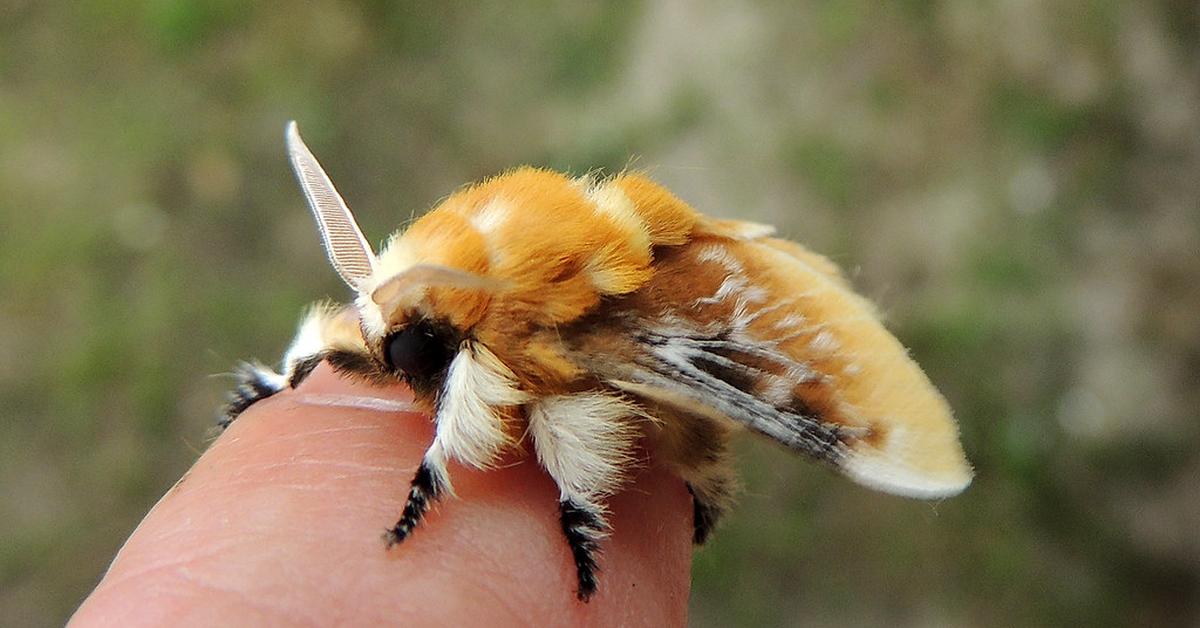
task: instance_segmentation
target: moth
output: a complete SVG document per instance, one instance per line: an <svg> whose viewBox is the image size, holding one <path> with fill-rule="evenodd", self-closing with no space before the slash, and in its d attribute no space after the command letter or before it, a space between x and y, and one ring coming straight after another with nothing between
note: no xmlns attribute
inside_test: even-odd
<svg viewBox="0 0 1200 628"><path fill-rule="evenodd" d="M835 263L797 244L774 237L771 226L704 216L640 173L575 177L526 166L461 189L373 252L341 197L292 122L286 132L287 154L317 223L330 263L355 294L352 305L316 305L306 314L278 372L259 364L243 364L220 425L226 426L255 402L298 385L323 361L340 373L374 382L404 382L436 421L436 434L414 476L400 518L384 535L389 548L409 538L434 502L452 493L448 462L485 470L524 441L558 486L561 527L575 565L577 597L586 601L596 590L600 543L607 533L606 499L620 489L643 443L685 481L694 499L694 542L702 545L730 505L734 480L728 447L733 431L745 427L830 466L866 487L913 498L940 498L961 492L972 478L948 404L895 337L885 329L872 303L855 293Z"/></svg>

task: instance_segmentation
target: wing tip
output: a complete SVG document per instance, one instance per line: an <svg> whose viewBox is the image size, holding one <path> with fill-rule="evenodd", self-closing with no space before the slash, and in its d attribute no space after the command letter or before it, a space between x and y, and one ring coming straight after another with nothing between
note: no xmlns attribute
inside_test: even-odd
<svg viewBox="0 0 1200 628"><path fill-rule="evenodd" d="M884 456L859 455L851 454L841 465L841 471L854 481L869 488L900 496L921 499L938 499L957 495L969 486L973 478L973 471L965 459L959 456L957 461L941 469L919 468L900 460L890 459Z"/></svg>

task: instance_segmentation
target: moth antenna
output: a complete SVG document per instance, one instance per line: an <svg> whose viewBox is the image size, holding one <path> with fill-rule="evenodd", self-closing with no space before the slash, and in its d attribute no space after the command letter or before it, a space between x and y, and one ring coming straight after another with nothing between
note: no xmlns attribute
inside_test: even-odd
<svg viewBox="0 0 1200 628"><path fill-rule="evenodd" d="M434 264L418 264L407 269L386 280L371 293L371 299L378 305L385 308L415 290L431 286L440 286L490 292L494 292L503 286L502 282L462 270Z"/></svg>
<svg viewBox="0 0 1200 628"><path fill-rule="evenodd" d="M374 271L376 257L370 245L364 237L348 207L319 163L301 138L296 121L289 121L286 132L286 145L290 162L310 208L317 222L325 250L332 265L341 278L352 288L358 290L362 284Z"/></svg>

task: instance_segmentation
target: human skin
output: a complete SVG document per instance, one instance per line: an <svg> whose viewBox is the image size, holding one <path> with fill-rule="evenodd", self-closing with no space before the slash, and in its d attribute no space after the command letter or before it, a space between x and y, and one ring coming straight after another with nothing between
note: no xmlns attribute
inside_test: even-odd
<svg viewBox="0 0 1200 628"><path fill-rule="evenodd" d="M452 465L449 472L457 495L443 498L409 539L388 551L380 537L398 516L416 467L433 434L433 423L418 412L401 410L412 397L405 387L380 388L342 380L322 365L298 388L257 403L224 432L140 523L103 578L72 619L71 626L386 625L423 626L482 625L685 625L690 579L691 500L682 481L643 457L625 490L611 499L612 533L604 542L598 593L586 604L575 599L575 569L558 522L558 489L524 447L492 470L480 471Z"/></svg>

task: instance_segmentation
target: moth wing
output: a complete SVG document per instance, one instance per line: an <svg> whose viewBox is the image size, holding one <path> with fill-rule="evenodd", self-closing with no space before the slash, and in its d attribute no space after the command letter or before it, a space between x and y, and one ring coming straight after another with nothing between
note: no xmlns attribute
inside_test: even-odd
<svg viewBox="0 0 1200 628"><path fill-rule="evenodd" d="M970 483L972 472L959 443L957 427L949 406L898 340L884 328L871 303L851 290L834 264L794 243L768 238L750 241L707 236L658 259L654 280L627 305L634 313L622 358L591 365L613 385L631 394L696 415L723 418L739 423L831 465L863 485L890 493L933 499L958 493Z"/></svg>

